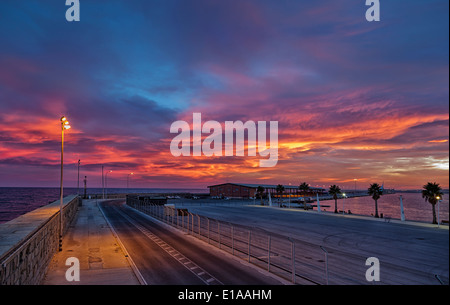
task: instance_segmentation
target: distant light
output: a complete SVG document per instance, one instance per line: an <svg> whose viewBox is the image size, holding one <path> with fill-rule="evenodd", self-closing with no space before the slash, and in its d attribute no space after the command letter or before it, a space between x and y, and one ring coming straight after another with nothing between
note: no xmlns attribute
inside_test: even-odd
<svg viewBox="0 0 450 305"><path fill-rule="evenodd" d="M69 125L64 125L64 129L69 129L72 127Z"/></svg>

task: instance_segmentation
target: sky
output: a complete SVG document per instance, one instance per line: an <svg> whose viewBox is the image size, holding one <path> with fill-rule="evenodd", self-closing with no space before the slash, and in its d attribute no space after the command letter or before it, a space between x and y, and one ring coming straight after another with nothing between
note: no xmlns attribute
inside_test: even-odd
<svg viewBox="0 0 450 305"><path fill-rule="evenodd" d="M77 164L80 159L80 186L87 175L88 187L101 187L102 166L108 174L108 187L127 187L127 177L130 187L155 188L201 188L225 182L298 185L303 182L326 188L333 184L349 189L365 189L372 183L384 184L387 188L418 189L428 182L436 182L446 189L449 183L449 2L445 0L414 0L380 1L380 21L367 22L365 1L338 0L148 0L108 1L80 0L80 21L67 22L65 15L68 8L63 0L1 0L0 5L0 187L19 186L57 187L60 183L61 145L60 117L65 114L72 127L64 133L64 187L77 187ZM169 145L176 134L169 133L172 122L183 120L192 125L193 113L201 113L203 122L213 120L223 124L227 121L278 121L278 161L275 167L258 167L259 156L172 156Z"/></svg>

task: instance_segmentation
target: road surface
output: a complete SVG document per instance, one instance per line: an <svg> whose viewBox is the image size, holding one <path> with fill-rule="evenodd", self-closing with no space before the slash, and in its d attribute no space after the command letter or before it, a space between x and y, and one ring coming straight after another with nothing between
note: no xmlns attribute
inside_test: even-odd
<svg viewBox="0 0 450 305"><path fill-rule="evenodd" d="M329 253L329 262L330 284L367 284L365 276L367 270L366 261L369 257L379 258L381 278L379 284L385 284L438 285L442 283L448 285L449 279L449 230L443 226L439 228L430 224L389 222L362 217L344 216L331 213L320 213L295 209L285 209L256 206L207 206L183 205L189 212L220 220L262 229L296 239L299 250L295 252L299 263L298 271L313 279L323 274L320 265L324 265L324 253L319 246L325 247Z"/></svg>
<svg viewBox="0 0 450 305"><path fill-rule="evenodd" d="M99 203L101 208L138 270L146 284L153 285L281 285L281 281L227 254L172 228L136 211L125 205L124 201L111 200Z"/></svg>

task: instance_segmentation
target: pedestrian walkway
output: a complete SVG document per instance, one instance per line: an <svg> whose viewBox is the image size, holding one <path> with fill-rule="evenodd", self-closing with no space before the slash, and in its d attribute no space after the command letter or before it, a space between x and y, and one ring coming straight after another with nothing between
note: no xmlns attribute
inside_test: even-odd
<svg viewBox="0 0 450 305"><path fill-rule="evenodd" d="M139 285L139 282L134 273L126 257L112 231L99 208L96 200L83 200L83 204L79 209L77 215L63 239L63 246L61 252L57 252L50 263L45 277L41 284L48 285ZM67 281L66 276L66 272L72 265L66 266L66 259L70 257L74 257L78 259L80 264L80 281Z"/></svg>

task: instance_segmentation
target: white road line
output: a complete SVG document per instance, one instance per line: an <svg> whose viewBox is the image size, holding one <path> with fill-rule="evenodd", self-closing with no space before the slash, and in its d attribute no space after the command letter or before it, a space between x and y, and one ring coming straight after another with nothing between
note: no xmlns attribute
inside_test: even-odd
<svg viewBox="0 0 450 305"><path fill-rule="evenodd" d="M136 224L134 220L129 216L125 214L122 214L125 218L151 240L154 242L186 268L208 285L211 285L214 281L214 283L220 285L224 284L203 269L192 261L187 258L182 254L178 251L169 245L147 229L138 224ZM200 273L192 271L195 269L200 269L201 271ZM192 264L194 267L188 267L187 264ZM181 262L185 260L187 262Z"/></svg>

